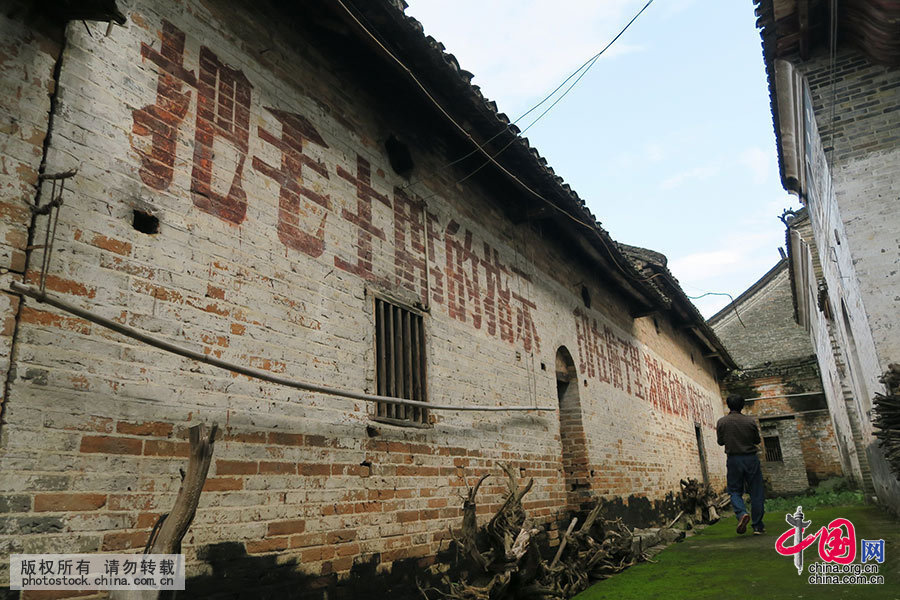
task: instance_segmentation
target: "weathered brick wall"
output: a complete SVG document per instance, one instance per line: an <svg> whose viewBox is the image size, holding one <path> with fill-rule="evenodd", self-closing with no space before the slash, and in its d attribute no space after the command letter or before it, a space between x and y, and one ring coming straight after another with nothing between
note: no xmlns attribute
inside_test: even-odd
<svg viewBox="0 0 900 600"><path fill-rule="evenodd" d="M710 320L711 326L735 358L745 368L728 374L723 386L723 395L734 393L749 399L744 413L761 419L791 415L793 419L778 426L791 428L790 440L781 440L785 455L784 464L764 463L763 467L772 490L778 494L800 491L828 477L841 476L843 472L833 426L827 410L827 402L809 333L794 320L793 298L787 261L782 261L738 298L736 304L740 320L733 310L724 311ZM805 474L800 477L797 460L804 466ZM799 477L788 482L783 477Z"/></svg>
<svg viewBox="0 0 900 600"><path fill-rule="evenodd" d="M847 371L845 385L852 390L854 409L859 416L860 444L865 449L878 497L900 512L900 483L893 477L872 435L871 402L875 392L884 389L877 379L900 350L900 341L893 329L898 310L896 266L900 259L900 217L895 209L900 189L900 142L890 133L895 127L900 84L898 70L873 64L852 48L839 50L833 70L826 51L804 63L794 61L809 81L817 129L808 133L810 166L808 203L813 231L834 318L831 329ZM823 348L831 342L824 338L815 343Z"/></svg>
<svg viewBox="0 0 900 600"><path fill-rule="evenodd" d="M816 359L819 369L823 390L834 430L834 437L840 457L843 474L859 485L863 478L862 469L853 436L848 410L853 408L852 403L848 406L842 381L846 376L846 370L842 363L838 365L831 332L834 327L833 318L818 308L810 314L810 336L816 350ZM807 244L810 248L810 263L818 262L811 257L816 251L811 222L807 220L802 223L790 226L800 234L802 244ZM810 278L807 290L800 290L798 294L805 294L812 306L818 292L818 280ZM810 265L810 273L815 271Z"/></svg>
<svg viewBox="0 0 900 600"><path fill-rule="evenodd" d="M31 215L29 207L34 201L50 109L50 99L55 89L54 68L60 49L61 29L30 18L26 24L26 15L12 11L12 15L0 12L0 287L6 288L10 280L20 280L25 268L26 250ZM0 408L4 400L6 380L18 307L18 298L0 293Z"/></svg>
<svg viewBox="0 0 900 600"><path fill-rule="evenodd" d="M811 485L815 485L819 482L830 478L844 476L832 421L827 411L823 410L797 415L797 427L803 454L807 477Z"/></svg>
<svg viewBox="0 0 900 600"><path fill-rule="evenodd" d="M782 261L766 276L767 280L758 290L745 292L746 296L739 298L735 305L737 312L733 309L722 312L710 320L710 324L740 367L751 368L767 363L807 358L813 353L809 335L794 319L790 276L786 261Z"/></svg>
<svg viewBox="0 0 900 600"><path fill-rule="evenodd" d="M763 467L775 492L784 493L799 491L830 477L841 477L844 473L831 415L827 408L827 402L815 364L807 362L792 368L781 368L777 374L759 373L736 382L728 380L725 387L726 393L734 392L757 399L747 403L744 413L759 418L761 425L772 419L790 416L790 425L786 422L779 425L778 432L783 426L791 428L790 439L792 459L790 474L784 471L785 465L771 465L765 462ZM796 459L804 464L804 475L801 482L775 482L780 476L796 476ZM786 396L790 394L811 392L821 392L822 396ZM787 452L784 446L786 442L782 441L782 449Z"/></svg>
<svg viewBox="0 0 900 600"><path fill-rule="evenodd" d="M582 306L580 286L592 276L534 229L509 223L483 188L470 182L461 187L431 130L418 131L379 94L361 87L286 22L264 21L242 6L135 2L128 27L91 37L80 23L69 27L47 170L80 166L60 218L48 289L105 316L199 351L307 381L372 392L374 388L374 293L426 307L429 401L444 404L557 405L555 358L558 347L568 347L575 362L592 491L637 521L687 477L701 477L693 423L700 423L707 448L716 449L713 425L722 412L713 366L689 337L663 320L659 332L648 319L634 321L617 293L588 282L595 309ZM536 481L524 504L532 517L551 523L566 509L559 414L433 412L428 429L402 428L372 421L373 406L360 402L285 389L163 353L28 300L19 321L16 362L2 435L3 552L106 551L141 548L153 523L174 501L192 423L217 421L222 428L205 492L184 546L192 582L223 585L214 575L227 563L258 578L277 562L306 579L282 577L282 584L309 589L369 568L382 572L426 566L447 543L448 529L458 526L464 486L503 460ZM381 143L392 133L411 141L415 186L392 172ZM496 476L479 493L479 513L484 519L499 505L504 487ZM706 458L714 486L724 485L724 455L712 450ZM159 233L142 233L133 228L135 210L158 217Z"/></svg>
<svg viewBox="0 0 900 600"><path fill-rule="evenodd" d="M782 460L768 460L764 451L760 453L763 474L767 489L776 494L794 494L804 491L808 486L807 478L801 442L796 421L792 416L786 418L761 420L760 425L760 432L762 437L778 437L781 449Z"/></svg>
<svg viewBox="0 0 900 600"><path fill-rule="evenodd" d="M860 348L862 368L878 375L900 354L900 340L893 330L900 305L896 292L899 288L895 274L900 258L900 218L895 210L900 194L900 142L891 132L896 128L898 107L900 103L900 76L896 69L872 63L856 50L846 49L838 53L833 72L833 83L830 57L825 53L800 66L809 82L819 132L829 162L840 226L825 231L824 222L816 223L823 231L816 233L821 254L836 253L840 264L844 254L848 255L855 273L864 306L870 333L866 333L865 321L857 322L855 299L846 300L855 342ZM881 388L871 373L866 373L868 391L872 393ZM873 338L878 361L874 363L866 347L867 337ZM841 265L841 275L850 274L845 265Z"/></svg>

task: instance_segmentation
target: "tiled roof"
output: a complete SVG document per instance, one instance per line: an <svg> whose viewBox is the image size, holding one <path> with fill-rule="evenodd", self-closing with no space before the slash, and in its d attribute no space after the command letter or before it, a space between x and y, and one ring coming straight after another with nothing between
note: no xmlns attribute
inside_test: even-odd
<svg viewBox="0 0 900 600"><path fill-rule="evenodd" d="M584 200L554 171L505 114L500 112L495 102L485 98L478 86L471 83L473 75L460 67L458 60L440 42L425 34L421 23L405 13L408 4L402 0L370 0L351 7L366 23L376 29L379 39L434 96L444 100L442 107L456 120L467 124L466 131L474 141L491 140L483 146L491 155L506 147L496 160L521 184L523 200L558 212L557 223L592 248L595 261L632 299L643 304L636 312L672 311L689 320L694 327L687 329L715 354L726 368L733 368L734 364L722 345L665 266L665 256L650 250L640 249L647 257L654 257L668 281L663 285L648 277L643 267L632 260L636 247L616 243L588 208Z"/></svg>

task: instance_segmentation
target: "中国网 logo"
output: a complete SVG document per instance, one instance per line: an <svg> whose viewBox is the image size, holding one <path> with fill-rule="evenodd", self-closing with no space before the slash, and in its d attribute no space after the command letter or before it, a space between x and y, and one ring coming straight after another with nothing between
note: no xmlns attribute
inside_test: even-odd
<svg viewBox="0 0 900 600"><path fill-rule="evenodd" d="M811 520L804 520L803 508L799 505L795 513L786 515L785 520L791 527L778 537L775 544L776 551L783 556L793 556L793 561L799 576L804 572L804 551L816 542L820 561L808 564L809 584L884 584L884 577L878 574L880 564L884 562L885 554L884 540L870 540L860 539L859 562L853 563L857 556L857 538L853 523L845 518L836 518L813 533L805 535L805 530L812 525Z"/></svg>

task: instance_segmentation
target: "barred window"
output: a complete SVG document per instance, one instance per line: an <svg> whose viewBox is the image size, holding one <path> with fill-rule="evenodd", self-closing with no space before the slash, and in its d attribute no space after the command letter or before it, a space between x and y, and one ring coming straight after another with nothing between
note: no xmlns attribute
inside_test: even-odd
<svg viewBox="0 0 900 600"><path fill-rule="evenodd" d="M782 451L779 438L776 436L763 437L765 452L765 459L769 462L783 462Z"/></svg>
<svg viewBox="0 0 900 600"><path fill-rule="evenodd" d="M376 387L378 395L410 399L424 402L427 398L424 325L422 315L379 298L375 298ZM376 418L403 424L427 424L427 412L424 408L383 403L377 403Z"/></svg>

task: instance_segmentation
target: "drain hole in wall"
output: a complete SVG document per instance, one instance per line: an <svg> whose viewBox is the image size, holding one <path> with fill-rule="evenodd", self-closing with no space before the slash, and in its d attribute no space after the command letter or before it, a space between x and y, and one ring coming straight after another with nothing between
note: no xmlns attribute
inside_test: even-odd
<svg viewBox="0 0 900 600"><path fill-rule="evenodd" d="M583 302L586 308L591 308L591 297L589 291L586 286L582 286L581 290L581 294Z"/></svg>
<svg viewBox="0 0 900 600"><path fill-rule="evenodd" d="M389 162L393 170L399 175L403 177L408 177L413 169L414 165L408 146L392 135L385 141L385 148L387 152Z"/></svg>
<svg viewBox="0 0 900 600"><path fill-rule="evenodd" d="M133 212L133 228L138 231L147 234L156 234L159 230L159 219L153 215L149 213L135 209Z"/></svg>

